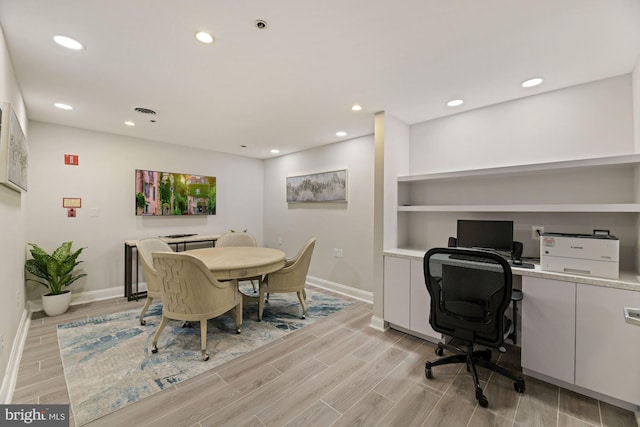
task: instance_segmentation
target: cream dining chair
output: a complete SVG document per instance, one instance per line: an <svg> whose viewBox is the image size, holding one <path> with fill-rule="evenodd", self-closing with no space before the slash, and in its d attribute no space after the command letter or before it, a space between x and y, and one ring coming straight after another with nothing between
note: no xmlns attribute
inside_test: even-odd
<svg viewBox="0 0 640 427"><path fill-rule="evenodd" d="M308 271L316 239L310 238L296 256L290 260L286 260L284 268L273 273L268 273L260 284L259 297L259 306L258 321L262 320L265 301L268 302L269 294L274 293L283 293L296 292L302 308L302 319L306 318L307 310L305 284Z"/></svg>
<svg viewBox="0 0 640 427"><path fill-rule="evenodd" d="M255 237L249 233L245 232L229 232L222 235L217 239L216 244L217 247L257 247L257 241ZM262 276L255 276L253 277L242 279L251 282L254 293L257 292L255 281L262 282Z"/></svg>
<svg viewBox="0 0 640 427"><path fill-rule="evenodd" d="M233 310L235 321L236 333L240 333L242 328L242 298L235 280L220 282L214 277L201 260L187 253L155 252L153 256L154 264L161 283L160 289L163 301L162 320L153 338L152 345L152 353L158 353L157 341L160 335L170 319L186 321L199 321L201 332L201 345L202 357L204 361L209 360L209 355L206 350L207 332L207 320L216 317Z"/></svg>
<svg viewBox="0 0 640 427"><path fill-rule="evenodd" d="M172 251L171 247L164 241L158 238L149 238L140 240L136 244L136 246L143 270L144 277L147 285L147 296L145 304L142 309L139 318L140 324L145 326L144 316L154 299L160 299L161 295L160 290L161 284L153 264L152 252L161 251Z"/></svg>

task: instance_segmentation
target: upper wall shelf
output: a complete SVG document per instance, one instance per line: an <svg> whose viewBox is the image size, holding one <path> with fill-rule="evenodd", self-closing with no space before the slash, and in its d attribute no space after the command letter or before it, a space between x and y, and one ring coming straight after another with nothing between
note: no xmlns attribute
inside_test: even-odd
<svg viewBox="0 0 640 427"><path fill-rule="evenodd" d="M640 204L628 203L630 204L525 204L513 205L507 204L485 205L424 205L398 206L398 211L411 212L595 212L640 212Z"/></svg>
<svg viewBox="0 0 640 427"><path fill-rule="evenodd" d="M483 177L505 177L519 175L530 175L549 172L558 172L589 168L610 166L640 164L640 154L625 155L574 160L523 165L456 171L404 176L398 177L398 182L426 181L441 180L448 180Z"/></svg>

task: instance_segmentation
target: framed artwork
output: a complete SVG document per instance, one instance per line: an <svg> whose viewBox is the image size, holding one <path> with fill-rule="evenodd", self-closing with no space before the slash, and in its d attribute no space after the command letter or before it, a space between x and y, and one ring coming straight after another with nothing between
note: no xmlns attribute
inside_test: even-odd
<svg viewBox="0 0 640 427"><path fill-rule="evenodd" d="M135 190L136 216L182 216L205 215L216 215L217 201L217 186L216 177L149 170L135 169Z"/></svg>
<svg viewBox="0 0 640 427"><path fill-rule="evenodd" d="M347 169L339 170L307 175L294 176L286 178L286 191L287 203L327 202L347 202Z"/></svg>
<svg viewBox="0 0 640 427"><path fill-rule="evenodd" d="M6 102L2 104L0 111L0 183L18 192L27 191L28 149L27 142L17 117L10 104Z"/></svg>

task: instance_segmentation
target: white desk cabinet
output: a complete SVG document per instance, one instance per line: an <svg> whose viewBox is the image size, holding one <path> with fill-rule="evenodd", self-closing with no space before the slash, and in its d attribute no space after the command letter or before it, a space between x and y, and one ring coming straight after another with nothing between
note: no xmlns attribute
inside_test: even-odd
<svg viewBox="0 0 640 427"><path fill-rule="evenodd" d="M385 256L384 261L384 320L401 327L410 329L410 314L409 310L410 304L410 283L411 279L410 272L410 259L404 258Z"/></svg>
<svg viewBox="0 0 640 427"><path fill-rule="evenodd" d="M582 387L640 406L640 327L625 323L623 312L624 307L640 307L640 292L603 287L577 284L576 336L576 361L575 384Z"/></svg>
<svg viewBox="0 0 640 427"><path fill-rule="evenodd" d="M524 297L522 301L522 344L521 363L523 368L573 384L574 380L575 352L576 283L529 277L522 277L522 286Z"/></svg>
<svg viewBox="0 0 640 427"><path fill-rule="evenodd" d="M411 259L410 298L410 329L424 335L433 338L436 342L442 335L432 329L429 323L430 307L430 296L426 288L422 261Z"/></svg>
<svg viewBox="0 0 640 427"><path fill-rule="evenodd" d="M433 330L429 324L430 298L424 282L424 275L421 260L413 259L406 257L384 256L384 320L392 324L432 339L433 342L440 339L441 335Z"/></svg>

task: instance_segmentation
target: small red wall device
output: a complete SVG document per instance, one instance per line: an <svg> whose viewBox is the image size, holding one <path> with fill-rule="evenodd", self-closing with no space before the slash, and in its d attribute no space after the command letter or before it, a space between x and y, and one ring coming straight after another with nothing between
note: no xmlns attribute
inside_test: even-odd
<svg viewBox="0 0 640 427"><path fill-rule="evenodd" d="M79 160L78 155L70 154L65 154L64 157L65 165L77 165L79 164Z"/></svg>

